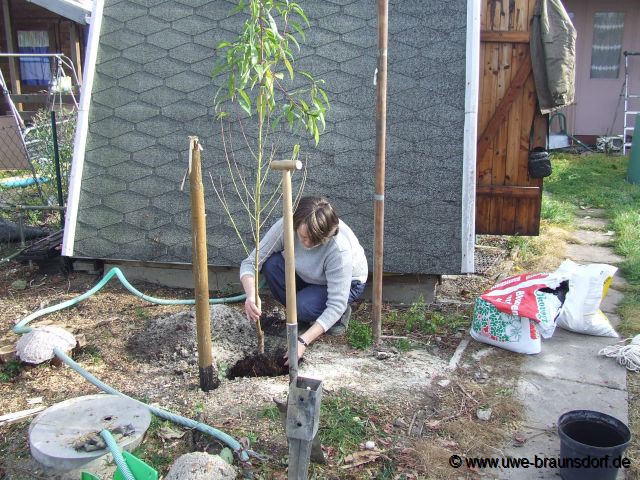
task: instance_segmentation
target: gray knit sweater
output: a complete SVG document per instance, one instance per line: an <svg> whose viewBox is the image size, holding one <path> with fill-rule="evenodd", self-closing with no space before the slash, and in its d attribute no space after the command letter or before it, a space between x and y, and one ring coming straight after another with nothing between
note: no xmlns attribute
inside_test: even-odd
<svg viewBox="0 0 640 480"><path fill-rule="evenodd" d="M353 232L345 223L340 220L338 233L327 242L310 249L304 247L295 233L294 236L294 249L295 253L296 273L301 279L310 284L327 285L328 294L327 307L317 320L326 332L335 323L346 309L352 280L366 281L368 273L368 266L364 250ZM272 254L282 252L284 248L283 235L283 220L279 219L269 230L260 242L260 269L265 260ZM241 263L240 272L240 277L247 275L254 275L255 250Z"/></svg>

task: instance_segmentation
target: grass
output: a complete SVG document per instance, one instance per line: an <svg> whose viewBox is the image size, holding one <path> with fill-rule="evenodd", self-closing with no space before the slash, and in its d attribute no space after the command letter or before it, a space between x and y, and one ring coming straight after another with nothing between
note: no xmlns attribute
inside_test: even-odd
<svg viewBox="0 0 640 480"><path fill-rule="evenodd" d="M625 300L619 311L622 319L620 330L627 335L634 335L640 333L640 321L637 314L640 310L640 186L628 183L625 179L627 171L627 157L593 154L579 156L560 154L553 157L554 174L545 181L545 189L552 194L553 200L565 204L586 207L592 207L604 209L612 227L616 234L614 246L616 252L625 258L619 268L630 285Z"/></svg>
<svg viewBox="0 0 640 480"><path fill-rule="evenodd" d="M2 368L0 372L0 383L6 383L10 382L19 375L21 368L19 360L12 360L2 365Z"/></svg>
<svg viewBox="0 0 640 480"><path fill-rule="evenodd" d="M319 433L322 444L334 448L343 456L348 455L358 448L359 444L372 438L374 434L374 428L368 420L371 412L371 406L369 401L343 390L339 390L335 393L324 395L321 405L320 424Z"/></svg>
<svg viewBox="0 0 640 480"><path fill-rule="evenodd" d="M590 154L581 156L560 154L553 157L554 174L545 180L545 190L553 196L550 202L543 197L542 215L544 219L553 219L558 223L562 222L562 210L591 207L603 209L612 229L615 233L614 242L615 252L625 258L619 267L629 285L623 288L624 298L616 310L622 321L617 329L621 335L629 337L640 334L640 186L630 184L625 180L628 158L619 156L609 156L602 154ZM630 427L632 431L632 443L625 455L631 459L630 479L640 477L640 439L640 383L634 374L629 374L628 378Z"/></svg>
<svg viewBox="0 0 640 480"><path fill-rule="evenodd" d="M373 335L371 325L360 320L352 317L346 334L347 341L351 347L362 350L368 349L373 344Z"/></svg>

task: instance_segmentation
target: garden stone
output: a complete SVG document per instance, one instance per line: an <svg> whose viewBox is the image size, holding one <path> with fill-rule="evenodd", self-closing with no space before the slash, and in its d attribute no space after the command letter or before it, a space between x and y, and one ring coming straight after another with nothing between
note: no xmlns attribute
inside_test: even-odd
<svg viewBox="0 0 640 480"><path fill-rule="evenodd" d="M227 463L219 455L211 455L204 452L196 452L186 454L181 456L175 461L164 480L209 480L213 479L220 480L231 480L237 478L237 473L235 468Z"/></svg>

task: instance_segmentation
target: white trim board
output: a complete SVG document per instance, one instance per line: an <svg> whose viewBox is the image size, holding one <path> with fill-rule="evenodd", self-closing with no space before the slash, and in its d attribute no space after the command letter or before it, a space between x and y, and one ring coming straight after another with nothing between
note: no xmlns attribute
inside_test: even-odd
<svg viewBox="0 0 640 480"><path fill-rule="evenodd" d="M463 162L462 198L461 253L461 273L474 273L474 268L476 188L477 115L478 109L480 53L480 20L481 8L479 0L467 0L467 22L465 110Z"/></svg>
<svg viewBox="0 0 640 480"><path fill-rule="evenodd" d="M103 14L104 0L95 0L92 13L84 68L83 83L78 113L71 172L70 177L62 250L62 256L73 256L78 211L88 129L89 109L94 79L96 62Z"/></svg>
<svg viewBox="0 0 640 480"><path fill-rule="evenodd" d="M92 2L85 0L27 0L28 2L33 3L61 16L80 24L85 25L88 23L87 16L92 12Z"/></svg>

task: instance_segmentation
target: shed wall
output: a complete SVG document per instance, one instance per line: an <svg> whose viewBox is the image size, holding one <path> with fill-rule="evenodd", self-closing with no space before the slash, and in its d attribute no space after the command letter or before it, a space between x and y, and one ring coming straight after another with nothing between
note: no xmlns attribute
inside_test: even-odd
<svg viewBox="0 0 640 480"><path fill-rule="evenodd" d="M74 239L65 237L65 250L78 257L188 263L191 259L189 193L179 189L187 166L187 135L197 135L203 143L203 171L228 184L224 152L211 101L216 89L210 77L214 62L214 47L222 40L232 39L244 20L242 15L227 16L233 5L226 1L184 0L161 3L150 0L106 0L89 113L89 125ZM462 208L474 208L462 202L467 0L404 0L391 2L390 11L385 271L408 273L460 273ZM303 143L308 172L305 194L323 194L333 202L342 218L353 228L371 259L373 240L373 188L375 157L375 88L373 81L377 58L377 12L370 0L300 1L312 24L298 60L298 68L307 69L326 81L331 107L327 115L327 128L317 148L310 142ZM209 183L204 185L207 193L209 264L236 265L245 254ZM240 228L248 236L249 226L241 221Z"/></svg>

